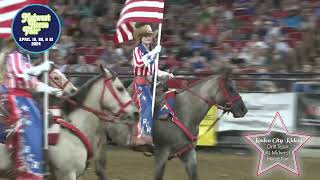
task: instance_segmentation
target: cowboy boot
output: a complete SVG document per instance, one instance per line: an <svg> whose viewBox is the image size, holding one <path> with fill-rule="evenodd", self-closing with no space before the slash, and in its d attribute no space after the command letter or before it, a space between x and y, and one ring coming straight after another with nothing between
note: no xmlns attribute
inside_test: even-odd
<svg viewBox="0 0 320 180"><path fill-rule="evenodd" d="M138 123L135 127L136 130L134 135L132 139L131 140L130 146L132 150L140 152L153 152L153 146L154 148L152 136L147 136L142 134L141 128L140 128Z"/></svg>

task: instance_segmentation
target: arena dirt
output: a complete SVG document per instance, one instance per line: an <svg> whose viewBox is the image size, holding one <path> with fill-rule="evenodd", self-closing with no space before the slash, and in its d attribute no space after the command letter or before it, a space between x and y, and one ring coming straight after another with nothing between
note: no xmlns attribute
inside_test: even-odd
<svg viewBox="0 0 320 180"><path fill-rule="evenodd" d="M272 172L268 172L261 176L256 177L256 169L257 159L255 156L218 153L198 152L198 162L199 180L319 180L320 174L320 158L303 158L300 162L301 175L297 177L293 177L290 173L283 169L279 170L272 170ZM140 153L132 152L128 150L118 149L113 148L107 152L108 162L108 168L107 166L109 180L153 180L153 158L149 158ZM172 160L167 164L165 176L164 180L188 180L182 164L178 159ZM85 176L86 180L97 180L96 176L93 174L93 170L89 169Z"/></svg>

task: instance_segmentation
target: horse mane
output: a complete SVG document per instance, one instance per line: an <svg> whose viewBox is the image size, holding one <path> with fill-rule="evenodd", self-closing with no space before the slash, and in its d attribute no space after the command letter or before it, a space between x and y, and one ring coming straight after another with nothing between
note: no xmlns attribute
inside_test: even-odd
<svg viewBox="0 0 320 180"><path fill-rule="evenodd" d="M209 80L213 78L214 77L222 76L223 77L227 79L228 79L230 74L231 74L232 70L229 68L221 68L218 72L217 74L213 74L211 75L201 79L189 85L185 85L187 86L182 88L184 89L177 90L177 93L181 93L188 89L193 87L201 83Z"/></svg>
<svg viewBox="0 0 320 180"><path fill-rule="evenodd" d="M220 74L214 74L209 76L208 76L197 81L189 85L186 85L186 87L183 87L183 88L176 91L178 95L179 94L182 93L188 89L193 87L201 83L209 80L213 78L211 77L220 76ZM186 80L184 81L183 82L183 83L187 81Z"/></svg>
<svg viewBox="0 0 320 180"><path fill-rule="evenodd" d="M92 85L100 79L106 74L102 73L93 77L88 80L80 87L76 93L70 96L71 99L77 102L78 105L81 105L84 101ZM64 109L66 114L68 114L77 108L79 107L75 106L70 106L70 103L68 101L64 101L63 108Z"/></svg>

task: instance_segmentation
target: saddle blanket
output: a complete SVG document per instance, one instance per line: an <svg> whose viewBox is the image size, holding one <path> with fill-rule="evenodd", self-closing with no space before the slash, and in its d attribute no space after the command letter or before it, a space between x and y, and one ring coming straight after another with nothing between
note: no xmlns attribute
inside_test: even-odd
<svg viewBox="0 0 320 180"><path fill-rule="evenodd" d="M158 113L158 117L160 117L170 114L169 108L166 106L169 105L172 110L175 104L175 99L176 91L169 91L165 93L164 100L165 101L163 106L160 109Z"/></svg>
<svg viewBox="0 0 320 180"><path fill-rule="evenodd" d="M49 127L48 132L48 139L49 145L56 145L59 140L59 136L61 128L60 124L53 124ZM8 135L10 132L10 130L6 130L6 126L4 124L0 123L0 142L1 144L5 144L7 140Z"/></svg>

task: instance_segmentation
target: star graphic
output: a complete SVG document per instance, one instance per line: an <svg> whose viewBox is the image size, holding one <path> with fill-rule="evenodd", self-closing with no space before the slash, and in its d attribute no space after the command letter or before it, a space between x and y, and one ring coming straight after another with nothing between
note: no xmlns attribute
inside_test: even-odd
<svg viewBox="0 0 320 180"><path fill-rule="evenodd" d="M258 150L259 154L259 162L257 172L257 176L262 174L275 167L281 167L296 175L300 175L300 174L296 157L296 153L311 136L289 132L282 119L278 111L268 129L265 133L255 134L250 134L245 136L249 143ZM281 128L275 128L279 126Z"/></svg>
<svg viewBox="0 0 320 180"><path fill-rule="evenodd" d="M27 106L21 106L21 109L24 111L30 111L29 107Z"/></svg>

